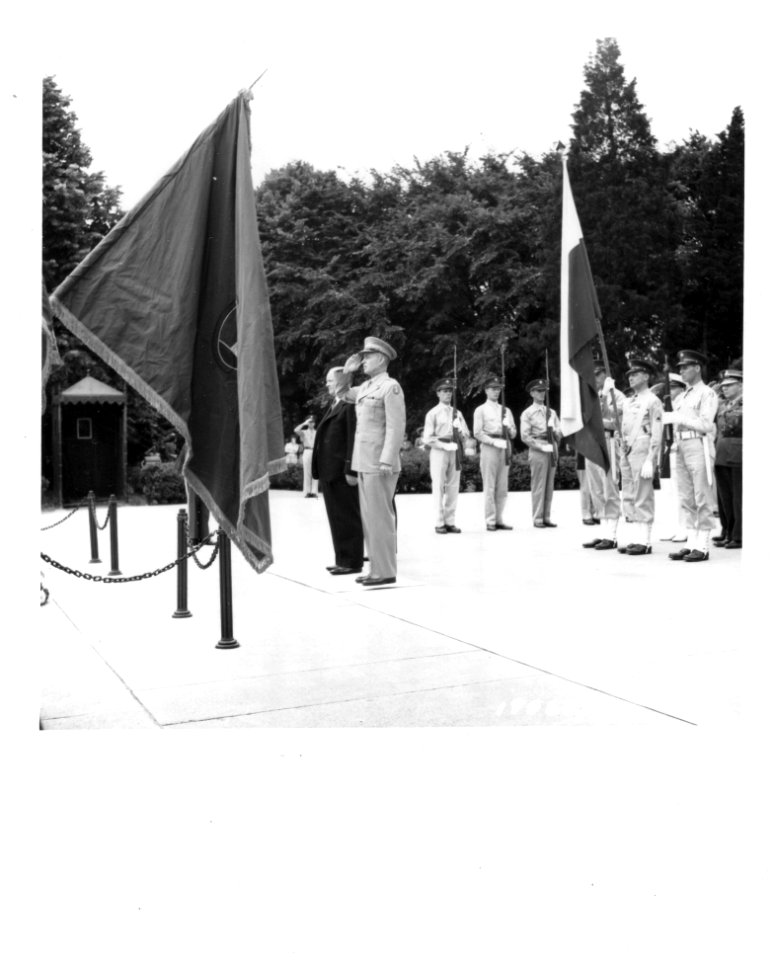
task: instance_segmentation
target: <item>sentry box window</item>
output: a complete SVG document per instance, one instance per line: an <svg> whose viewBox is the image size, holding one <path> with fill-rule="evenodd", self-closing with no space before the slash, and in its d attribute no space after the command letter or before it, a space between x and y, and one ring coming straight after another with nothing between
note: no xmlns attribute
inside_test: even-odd
<svg viewBox="0 0 774 960"><path fill-rule="evenodd" d="M92 440L92 418L78 418L76 423L77 439Z"/></svg>

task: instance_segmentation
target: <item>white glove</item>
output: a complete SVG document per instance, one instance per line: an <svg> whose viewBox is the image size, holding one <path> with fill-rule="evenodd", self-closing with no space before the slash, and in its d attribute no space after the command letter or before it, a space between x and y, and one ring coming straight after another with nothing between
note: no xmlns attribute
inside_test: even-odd
<svg viewBox="0 0 774 960"><path fill-rule="evenodd" d="M554 448L551 444L545 443L539 446L540 450L545 453L553 453Z"/></svg>
<svg viewBox="0 0 774 960"><path fill-rule="evenodd" d="M458 449L457 444L453 442L449 442L439 441L442 449L450 452L454 452Z"/></svg>
<svg viewBox="0 0 774 960"><path fill-rule="evenodd" d="M653 464L651 459L647 458L643 463L641 469L640 474L643 479L651 479L654 473Z"/></svg>
<svg viewBox="0 0 774 960"><path fill-rule="evenodd" d="M455 429L460 430L462 429L462 425L461 421L459 417L455 417L453 420L452 425Z"/></svg>
<svg viewBox="0 0 774 960"><path fill-rule="evenodd" d="M493 446L499 449L507 449L507 444L505 438L495 438L492 442Z"/></svg>

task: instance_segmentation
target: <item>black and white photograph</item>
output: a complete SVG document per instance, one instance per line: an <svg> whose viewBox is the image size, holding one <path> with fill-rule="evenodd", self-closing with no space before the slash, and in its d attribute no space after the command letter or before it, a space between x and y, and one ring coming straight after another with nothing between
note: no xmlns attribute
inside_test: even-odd
<svg viewBox="0 0 774 960"><path fill-rule="evenodd" d="M20 904L39 882L49 918L13 956L296 958L677 958L767 955L759 921L769 888L749 847L771 841L757 832L768 710L769 441L764 367L771 355L767 292L769 114L765 17L746 1L733 11L659 2L637 11L606 2L548 6L442 3L248 5L227 1L211 8L34 4L39 19L3 74L12 216L6 246L13 327L25 330L7 365L9 561L15 615L8 640L23 662L6 701L19 769L34 768L26 816Z"/></svg>

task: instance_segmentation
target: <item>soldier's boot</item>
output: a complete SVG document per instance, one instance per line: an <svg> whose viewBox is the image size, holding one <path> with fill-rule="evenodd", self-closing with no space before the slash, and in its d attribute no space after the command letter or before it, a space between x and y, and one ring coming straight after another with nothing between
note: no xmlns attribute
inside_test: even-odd
<svg viewBox="0 0 774 960"><path fill-rule="evenodd" d="M709 559L709 546L711 530L697 530L695 533L693 549L684 558L686 562L697 562Z"/></svg>
<svg viewBox="0 0 774 960"><path fill-rule="evenodd" d="M649 541L649 524L639 522L634 525L634 542L626 548L627 555L643 555L650 554L652 551Z"/></svg>
<svg viewBox="0 0 774 960"><path fill-rule="evenodd" d="M689 529L686 534L686 546L676 551L668 553L670 560L683 560L691 553L695 539L695 531Z"/></svg>

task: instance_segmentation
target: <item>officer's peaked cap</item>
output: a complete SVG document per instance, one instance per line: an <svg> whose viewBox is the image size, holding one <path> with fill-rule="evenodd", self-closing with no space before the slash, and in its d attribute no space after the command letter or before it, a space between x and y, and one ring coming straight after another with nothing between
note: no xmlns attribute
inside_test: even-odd
<svg viewBox="0 0 774 960"><path fill-rule="evenodd" d="M365 337L362 353L371 352L377 352L382 354L390 360L395 360L397 357L397 353L394 348L384 341L376 337Z"/></svg>
<svg viewBox="0 0 774 960"><path fill-rule="evenodd" d="M734 383L743 383L743 374L741 370L733 369L726 369L720 373L720 385L722 386Z"/></svg>
<svg viewBox="0 0 774 960"><path fill-rule="evenodd" d="M548 381L545 379L537 379L530 381L527 385L527 392L530 393L534 390L540 390L545 391L548 387Z"/></svg>
<svg viewBox="0 0 774 960"><path fill-rule="evenodd" d="M484 381L483 388L503 388L503 381L499 376L495 375L491 375Z"/></svg>
<svg viewBox="0 0 774 960"><path fill-rule="evenodd" d="M678 353L677 362L679 366L683 364L691 364L706 365L707 359L705 355L695 350L680 350Z"/></svg>
<svg viewBox="0 0 774 960"><path fill-rule="evenodd" d="M656 371L655 365L649 360L638 357L632 357L628 359L629 366L625 374L628 376L636 372L643 372L651 376L655 375Z"/></svg>
<svg viewBox="0 0 774 960"><path fill-rule="evenodd" d="M448 377L437 379L433 385L433 390L437 392L442 389L447 389L452 390L454 387L454 383L453 379Z"/></svg>

